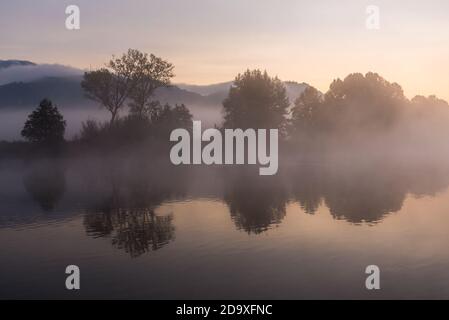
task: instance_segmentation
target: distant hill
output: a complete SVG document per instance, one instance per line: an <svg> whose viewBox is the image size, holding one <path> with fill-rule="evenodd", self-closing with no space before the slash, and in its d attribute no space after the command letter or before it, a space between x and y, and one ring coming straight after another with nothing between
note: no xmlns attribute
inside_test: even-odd
<svg viewBox="0 0 449 320"><path fill-rule="evenodd" d="M20 129L28 113L35 108L43 98L50 98L63 112L64 116L68 123L68 136L72 136L80 131L82 121L89 119L96 119L100 121L107 121L109 115L106 111L101 109L97 103L86 98L80 84L83 72L82 70L61 65L37 64L28 61L16 60L0 60L0 139L16 139L20 137ZM202 121L204 126L220 125L223 119L222 101L227 97L232 81L217 84L205 85L176 84L169 87L156 90L154 98L162 103L177 104L185 104L193 114L194 119ZM291 103L301 94L308 84L289 81L284 83Z"/></svg>
<svg viewBox="0 0 449 320"><path fill-rule="evenodd" d="M85 71L68 66L57 64L36 64L30 61L16 60L0 60L0 86L10 84L16 82L22 82L26 83L48 78L63 78L83 75Z"/></svg>
<svg viewBox="0 0 449 320"><path fill-rule="evenodd" d="M204 96L215 97L215 99L224 100L226 97L230 88L232 85L232 81L209 85L201 85L179 84L175 85L180 88L188 91L197 93ZM286 88L287 94L292 104L309 85L305 83L300 83L292 81L285 81L284 84Z"/></svg>
<svg viewBox="0 0 449 320"><path fill-rule="evenodd" d="M12 107L13 108L25 108L34 107L44 98L51 98L57 105L78 106L86 103L91 104L84 96L83 90L80 86L81 77L68 77L64 78L50 77L45 78L30 82L15 82L0 86L0 108Z"/></svg>
<svg viewBox="0 0 449 320"><path fill-rule="evenodd" d="M47 77L30 82L16 82L0 85L0 108L12 107L27 108L32 106L36 106L41 99L46 97L52 99L57 105L72 106L77 106L90 105L94 103L86 98L80 84L83 76L72 76L70 77ZM175 85L167 88L161 88L156 91L154 99L164 103L175 104L179 104L183 103L188 106L215 107L221 108L222 102L226 97L231 83L229 81L229 86L218 85L200 86ZM308 85L304 83L289 82L285 82L286 89L291 103L301 94ZM211 88L220 89L214 92ZM184 89L188 87L192 90Z"/></svg>
<svg viewBox="0 0 449 320"><path fill-rule="evenodd" d="M156 90L154 98L156 100L158 100L163 103L174 104L181 104L183 103L188 106L196 105L197 106L212 106L210 107L221 106L222 99L213 95L208 95L204 96L198 93L179 88L179 87L175 85L165 88L160 88Z"/></svg>
<svg viewBox="0 0 449 320"><path fill-rule="evenodd" d="M0 60L0 108L10 108L24 110L34 108L42 98L50 98L58 105L62 107L78 107L93 105L96 103L86 98L80 84L83 74L82 70L62 65L38 64L23 60ZM227 97L232 81L206 85L176 84L167 88L161 88L156 90L154 98L162 103L177 104L183 103L190 108L206 108L221 109L223 100ZM291 104L301 94L308 85L291 81L286 81L285 85Z"/></svg>
<svg viewBox="0 0 449 320"><path fill-rule="evenodd" d="M0 108L26 108L35 107L43 98L47 97L54 101L57 105L64 106L82 106L96 103L86 98L80 84L83 76L73 76L71 77L48 77L30 82L16 82L0 85ZM199 106L216 106L221 105L221 99L216 96L203 96L197 93L181 89L175 86L157 89L155 94L154 99L163 103L178 104L184 103L188 106L194 105Z"/></svg>
<svg viewBox="0 0 449 320"><path fill-rule="evenodd" d="M225 92L227 93L232 85L232 81L228 81L230 82L226 82L208 85L201 85L179 84L175 84L180 88L189 91L197 93L204 96L216 94L220 92Z"/></svg>
<svg viewBox="0 0 449 320"><path fill-rule="evenodd" d="M2 69L14 66L30 66L37 65L34 63L29 61L21 60L0 60L0 69Z"/></svg>
<svg viewBox="0 0 449 320"><path fill-rule="evenodd" d="M289 98L291 104L293 104L296 99L300 96L309 85L305 83L300 83L292 81L285 81L284 84L286 88L287 94Z"/></svg>

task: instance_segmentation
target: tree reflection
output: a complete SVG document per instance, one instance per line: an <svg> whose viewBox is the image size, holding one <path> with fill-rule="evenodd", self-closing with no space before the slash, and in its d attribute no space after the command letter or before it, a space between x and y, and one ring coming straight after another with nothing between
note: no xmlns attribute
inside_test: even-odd
<svg viewBox="0 0 449 320"><path fill-rule="evenodd" d="M87 234L95 238L102 237L109 237L113 246L126 252L132 257L137 257L145 253L157 250L171 242L175 237L175 231L172 214L158 215L154 210L164 202L174 197L178 197L183 194L185 185L180 181L172 178L185 179L183 171L172 172L168 170L142 170L143 166L139 166L140 172L120 171L115 167L107 172L103 182L108 182L110 192L101 196L94 189L93 191L101 201L97 201L86 213L84 217L84 223Z"/></svg>
<svg viewBox="0 0 449 320"><path fill-rule="evenodd" d="M226 189L224 199L228 205L230 210L231 216L238 229L242 229L249 233L260 233L267 230L273 225L279 224L285 216L286 212L286 204L288 200L288 193L283 184L281 179L277 177L262 177L252 174L252 172L242 169L230 176L226 174Z"/></svg>
<svg viewBox="0 0 449 320"><path fill-rule="evenodd" d="M146 252L157 250L167 244L174 239L173 215L160 216L156 215L152 209L114 209L113 211L92 213L85 215L84 223L88 234L94 237L111 237L112 241L112 245L119 249L123 249L133 257L137 257Z"/></svg>
<svg viewBox="0 0 449 320"><path fill-rule="evenodd" d="M26 190L44 211L52 211L56 205L62 198L65 192L66 184L65 173L63 167L57 163L41 162L33 166L24 176L23 183Z"/></svg>
<svg viewBox="0 0 449 320"><path fill-rule="evenodd" d="M318 209L322 202L323 194L323 174L321 166L313 165L308 166L300 166L295 168L292 173L293 174L290 179L293 179L292 186L293 199L297 200L304 211L308 214L314 214Z"/></svg>
<svg viewBox="0 0 449 320"><path fill-rule="evenodd" d="M296 168L294 173L288 176L293 178L292 184L292 197L297 200L305 212L311 214L315 213L323 202L335 219L341 219L357 224L365 222L370 224L379 222L388 214L399 211L402 207L407 194L418 195L433 195L437 192L445 189L449 184L449 171L440 166L424 165L415 166L411 165L397 165L384 163L371 166L363 165L344 166L340 165L318 166L309 165Z"/></svg>
<svg viewBox="0 0 449 320"><path fill-rule="evenodd" d="M325 203L333 217L337 219L343 219L353 223L360 223L364 222L371 223L379 222L386 215L400 210L405 199L407 191L403 180L391 172L386 172L384 168L375 168L377 169L361 170L353 169L349 171L343 171L333 172L328 175L324 192Z"/></svg>

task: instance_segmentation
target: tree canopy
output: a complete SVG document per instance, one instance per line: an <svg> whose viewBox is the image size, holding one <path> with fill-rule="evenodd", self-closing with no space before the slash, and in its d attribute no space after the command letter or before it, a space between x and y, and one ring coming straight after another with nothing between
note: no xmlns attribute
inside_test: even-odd
<svg viewBox="0 0 449 320"><path fill-rule="evenodd" d="M353 131L381 131L392 127L408 102L400 86L395 83L390 83L376 73L369 73L365 75L355 73L349 75L343 80L337 79L332 82L328 91L323 95L313 88L307 88L295 102L292 112L292 134L308 132L345 132L349 133Z"/></svg>
<svg viewBox="0 0 449 320"><path fill-rule="evenodd" d="M60 143L64 141L64 135L66 126L66 122L63 117L59 112L56 106L48 99L44 99L40 103L37 109L30 114L21 133L22 136L31 142L48 145L52 145Z"/></svg>
<svg viewBox="0 0 449 320"><path fill-rule="evenodd" d="M324 101L336 127L343 130L360 129L368 129L381 130L392 126L397 119L401 109L407 101L402 89L397 83L391 83L387 81L378 74L369 72L365 75L358 73L350 74L343 80L338 79L333 81L328 92L326 93Z"/></svg>
<svg viewBox="0 0 449 320"><path fill-rule="evenodd" d="M85 91L88 98L98 102L108 110L111 114L111 125L115 122L121 110L125 107L128 101L132 113L136 114L142 117L152 107L151 98L155 90L159 87L169 85L170 79L174 76L172 64L152 54L150 56L135 49L129 49L127 53L118 58L114 57L107 63L105 67L97 70L86 72L81 85Z"/></svg>
<svg viewBox="0 0 449 320"><path fill-rule="evenodd" d="M242 74L239 74L235 79L233 84L230 89L228 96L223 102L224 110L224 128L239 128L243 129L252 128L275 128L283 130L285 126L285 117L289 106L289 102L285 88L282 82L276 77L272 78L265 72L258 70L248 70Z"/></svg>
<svg viewBox="0 0 449 320"><path fill-rule="evenodd" d="M164 87L170 85L171 79L174 75L173 70L174 66L170 63L152 54L148 55L136 50L132 51L133 57L130 62L136 61L136 68L134 78L135 83L129 97L130 101L130 112L140 117L148 116L153 106L152 99L155 90L160 87Z"/></svg>
<svg viewBox="0 0 449 320"><path fill-rule="evenodd" d="M325 128L323 128L325 114L324 113L323 100L323 96L318 90L313 87L309 86L304 91L295 101L292 109L291 116L291 121L293 129L293 134L296 134L298 130L310 132L315 132Z"/></svg>

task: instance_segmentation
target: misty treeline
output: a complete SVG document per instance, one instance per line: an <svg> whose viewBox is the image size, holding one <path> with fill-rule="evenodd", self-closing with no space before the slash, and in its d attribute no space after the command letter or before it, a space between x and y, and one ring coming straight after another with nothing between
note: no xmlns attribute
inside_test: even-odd
<svg viewBox="0 0 449 320"><path fill-rule="evenodd" d="M326 94L309 85L295 101L289 101L285 87L279 79L259 70L248 70L244 73L237 76L227 98L223 103L224 109L224 128L279 128L283 141L283 151L298 156L313 156L340 153L344 155L365 153L370 156L378 156L394 153L398 155L429 156L428 152L446 152L448 145L446 139L449 133L449 106L447 102L434 96L416 96L409 101L399 84L389 82L376 73L370 72L364 75L360 73L349 74L346 78L333 80Z"/></svg>
<svg viewBox="0 0 449 320"><path fill-rule="evenodd" d="M327 92L323 93L311 86L307 87L295 101L289 101L286 89L282 81L261 70L247 70L241 74L237 75L223 103L223 121L215 126L221 128L231 128L278 129L280 133L281 151L297 156L318 155L339 152L343 154L355 151L370 154L380 151L388 153L400 150L412 154L446 150L447 125L449 121L449 106L447 102L434 96L417 96L410 100L405 95L399 84L389 82L376 73L352 73L342 80L338 78L332 82ZM130 49L119 57L113 57L104 67L86 72L81 85L87 97L97 102L110 114L110 120L104 123L88 120L84 122L80 133L65 146L70 145L74 153L92 150L112 150L123 147L159 147L165 150L170 146L169 135L174 128L192 128L192 115L186 105L164 105L154 99L154 93L157 88L170 86L174 73L172 64L154 55ZM33 144L41 147L57 145L59 150L64 140L65 120L50 100L44 99L39 106L29 117L22 132L23 137Z"/></svg>
<svg viewBox="0 0 449 320"><path fill-rule="evenodd" d="M382 152L391 153L399 151L411 154L445 150L449 119L449 106L447 102L434 96L417 96L408 100L399 84L389 82L376 73L370 72L366 74L354 73L343 79L336 79L331 83L328 91L323 93L311 86L307 87L295 101L290 101L285 86L279 78L270 76L267 71L248 70L236 76L226 98L223 102L223 120L215 126L219 128L266 129L273 128L279 130L281 139L281 151L297 155L319 155L338 152ZM153 99L154 89L163 86L169 86L173 73L173 65L160 58L131 49L120 58L114 58L102 69L86 73L82 85L89 97L101 103L111 114L110 122L105 124L85 123L79 139L89 140L103 131L105 139L114 143L134 141L142 137L156 137L165 145L169 144L169 132L176 127L191 128L192 117L186 106L163 106ZM126 116L119 118L120 113L125 109L129 110Z"/></svg>
<svg viewBox="0 0 449 320"><path fill-rule="evenodd" d="M446 138L449 133L448 129L449 117L449 106L447 102L434 96L416 96L410 100L405 96L401 87L396 83L390 83L377 74L371 72L364 75L359 73L350 74L343 80L337 79L332 82L328 91L324 95L312 87L308 87L294 103L289 121L290 131L290 136L296 144L302 146L304 150L336 150L359 151L375 153L404 153L418 157L428 151L437 152L446 152L447 146Z"/></svg>

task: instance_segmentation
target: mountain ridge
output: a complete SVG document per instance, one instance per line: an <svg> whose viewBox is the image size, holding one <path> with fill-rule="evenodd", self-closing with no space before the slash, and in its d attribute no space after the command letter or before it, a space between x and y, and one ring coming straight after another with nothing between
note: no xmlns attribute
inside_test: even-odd
<svg viewBox="0 0 449 320"><path fill-rule="evenodd" d="M28 82L12 82L0 86L0 108L24 108L36 106L40 100L46 97L52 99L55 103L60 105L75 106L90 105L95 102L87 99L80 85L83 76L69 76L67 77L46 77L36 80ZM196 85L190 87L192 91L185 89L188 85L170 85L172 86L157 89L154 96L154 100L158 100L162 103L175 104L184 104L188 107L193 105L203 107L217 107L221 108L222 104L228 93L228 90L223 89L219 91L212 92L210 88L215 86L215 88L223 88L222 83L217 86L213 85L207 85L203 87ZM291 104L301 94L308 85L304 83L290 82L284 82ZM200 93L210 92L212 93L205 95ZM229 88L233 82L229 82Z"/></svg>
<svg viewBox="0 0 449 320"><path fill-rule="evenodd" d="M14 66L34 66L38 64L36 64L30 61L24 60L0 60L0 69L3 69Z"/></svg>

